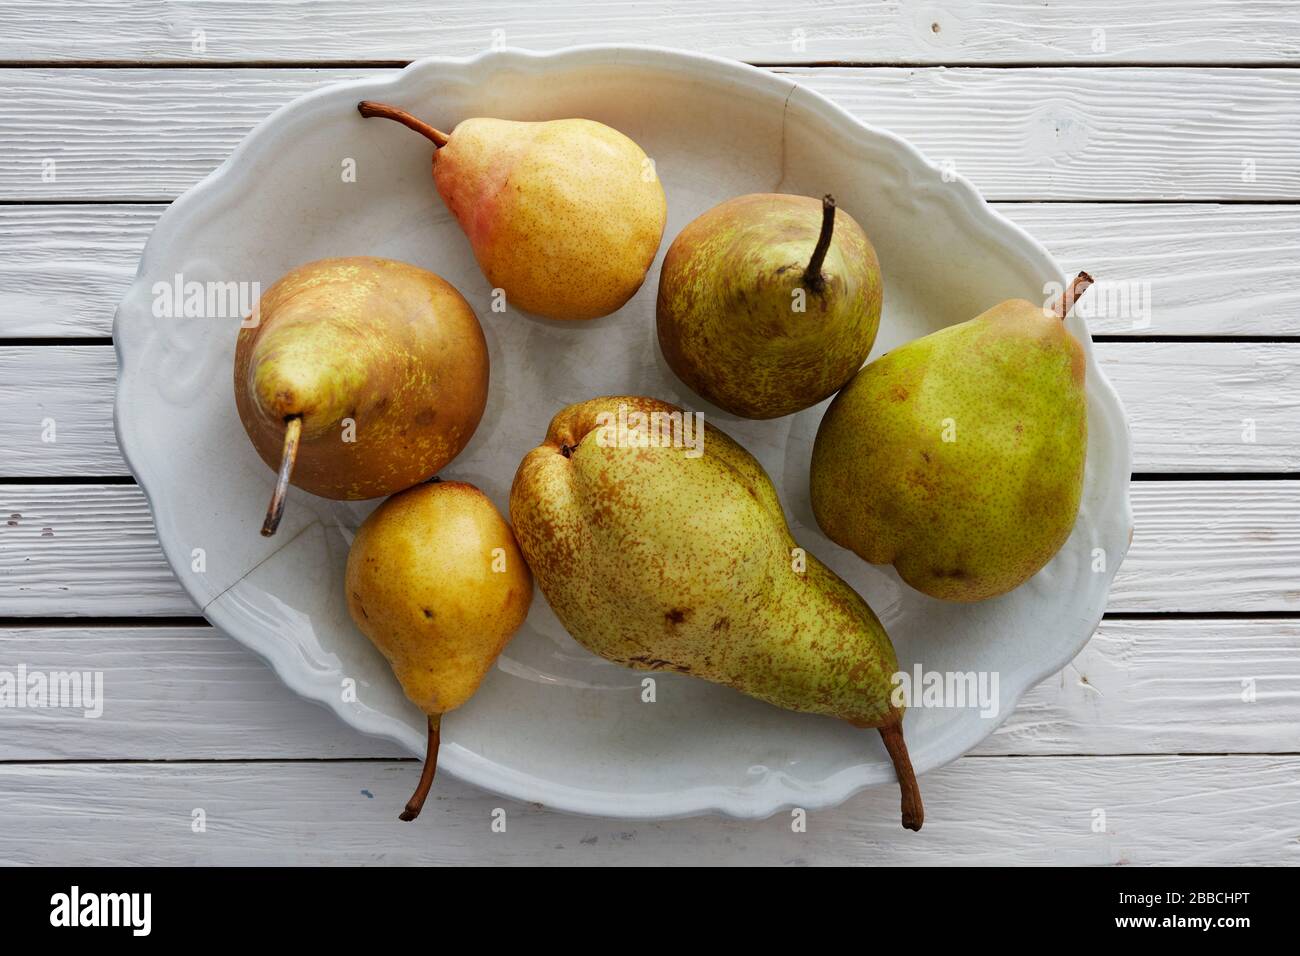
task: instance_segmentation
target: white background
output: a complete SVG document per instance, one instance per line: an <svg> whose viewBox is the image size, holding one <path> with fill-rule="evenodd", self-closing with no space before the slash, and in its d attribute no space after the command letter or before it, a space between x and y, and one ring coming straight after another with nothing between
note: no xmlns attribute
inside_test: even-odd
<svg viewBox="0 0 1300 956"><path fill-rule="evenodd" d="M1300 8L1291 0L1070 0L1066 2L566 3L387 0L161 2L157 0L0 0L0 669L103 670L109 701L98 721L59 710L0 710L0 863L461 863L1295 863L1300 860L1300 103ZM1100 630L1072 665L1031 692L1002 730L972 754L922 779L928 822L920 835L900 830L893 787L862 794L793 832L787 815L752 824L711 818L643 824L576 818L505 800L442 778L417 825L396 823L419 767L390 744L363 737L282 687L261 661L200 619L159 553L147 508L117 452L112 431L112 313L152 225L166 204L216 166L254 123L296 95L332 81L394 68L422 54L475 54L494 41L541 50L587 42L656 43L735 57L790 74L967 175L998 208L1044 241L1067 271L1150 284L1151 326L1136 329L1130 316L1092 319L1099 356L1130 414L1135 445L1135 537ZM43 419L57 421L57 442L41 442ZM506 833L491 832L494 809L506 811ZM194 809L205 810L206 832L191 830Z"/></svg>

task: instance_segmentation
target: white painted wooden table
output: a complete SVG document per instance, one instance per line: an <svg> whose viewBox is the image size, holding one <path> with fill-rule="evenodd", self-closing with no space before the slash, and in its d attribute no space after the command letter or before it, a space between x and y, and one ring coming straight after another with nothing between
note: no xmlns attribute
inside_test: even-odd
<svg viewBox="0 0 1300 956"><path fill-rule="evenodd" d="M0 670L102 670L110 701L99 720L65 710L0 709L0 863L1073 863L1300 863L1300 136L1300 7L1290 0L1075 0L1071 2L660 3L368 0L277 2L273 0L0 0ZM418 772L415 762L288 692L261 662L201 619L161 558L145 503L117 452L112 431L112 314L151 226L166 204L220 162L250 126L293 96L334 80L398 67L420 54L472 54L496 41L543 50L583 42L650 42L732 56L788 73L969 176L996 206L1044 240L1066 268L1147 285L1153 310L1145 329L1128 317L1092 319L1101 360L1128 407L1135 444L1135 537L1101 629L1070 667L1034 690L1000 732L976 752L923 779L928 821L921 835L901 831L892 787L860 795L794 833L786 816L752 824L709 818L639 825L562 816L441 780L419 827L394 822ZM507 833L491 832L493 808L507 809ZM56 421L57 442L41 441L44 419ZM191 827L194 808L206 811L206 831Z"/></svg>

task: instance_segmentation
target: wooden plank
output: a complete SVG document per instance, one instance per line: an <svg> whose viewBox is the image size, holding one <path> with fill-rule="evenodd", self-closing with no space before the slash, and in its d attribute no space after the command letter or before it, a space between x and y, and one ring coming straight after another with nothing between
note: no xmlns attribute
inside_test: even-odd
<svg viewBox="0 0 1300 956"><path fill-rule="evenodd" d="M1135 470L1149 472L1199 472L1300 471L1300 343L1108 342L1094 345L1101 367L1120 395L1130 420L1135 448ZM0 464L0 477L72 476L90 477L128 474L115 443L111 417L117 363L112 347L92 346L0 346L0 446L7 450ZM48 441L50 421L54 423L56 441Z"/></svg>
<svg viewBox="0 0 1300 956"><path fill-rule="evenodd" d="M103 759L169 760L184 759L265 759L409 757L400 746L355 732L328 710L293 693L258 656L221 631L206 626L108 627L0 628L0 670L11 671L24 664L28 672L102 673L103 702L101 715L88 719L84 708L0 709L0 761Z"/></svg>
<svg viewBox="0 0 1300 956"><path fill-rule="evenodd" d="M861 119L906 136L935 163L950 162L990 199L1033 200L1179 199L1287 200L1300 198L1300 142L1291 134L1300 122L1300 70L1187 68L971 69L783 69L783 74L827 95ZM9 69L0 70L10 107L0 119L0 150L11 159L0 167L0 200L169 200L192 185L223 160L252 125L296 95L338 80L384 72L376 69ZM55 177L43 175L52 160Z"/></svg>
<svg viewBox="0 0 1300 956"><path fill-rule="evenodd" d="M1115 612L1251 612L1300 610L1300 508L1300 481L1138 481L1130 486L1135 528L1131 549L1114 580L1108 611Z"/></svg>
<svg viewBox="0 0 1300 956"><path fill-rule="evenodd" d="M8 107L0 117L0 153L9 158L0 170L0 200L105 199L171 201L221 163L253 125L296 96L336 81L391 72L377 69L10 69L0 69L0 88L6 91Z"/></svg>
<svg viewBox="0 0 1300 956"><path fill-rule="evenodd" d="M129 474L117 447L112 420L116 373L115 352L110 346L0 347L0 443L6 447L0 477L76 475L112 476Z"/></svg>
<svg viewBox="0 0 1300 956"><path fill-rule="evenodd" d="M114 310L135 275L138 262L148 236L165 206L128 205L25 205L0 207L0 338L31 337L94 337L111 335Z"/></svg>
<svg viewBox="0 0 1300 956"><path fill-rule="evenodd" d="M1144 69L933 69L865 71L839 68L787 70L791 77L829 97L858 118L904 136L936 164L945 164L974 183L989 200L1233 199L1274 200L1300 197L1300 145L1278 142L1300 123L1300 70Z"/></svg>
<svg viewBox="0 0 1300 956"><path fill-rule="evenodd" d="M1105 312L1095 308L1087 318L1093 334L1130 335L1207 335L1300 336L1300 208L1291 206L1190 204L1078 204L997 204L997 209L1044 243L1069 275L1083 269L1130 296L1129 302L1148 305L1127 315L1109 306L1126 300L1107 295Z"/></svg>
<svg viewBox="0 0 1300 956"><path fill-rule="evenodd" d="M1130 295L1129 302L1144 306L1123 314L1110 306L1126 300L1107 297L1107 309L1093 311L1087 318L1093 333L1117 335L1217 335L1300 336L1300 211L1296 206L1185 204L1002 203L996 208L1044 242L1069 275L1083 268ZM133 277L143 245L163 207L157 205L0 205L0 337L109 336L114 308Z"/></svg>
<svg viewBox="0 0 1300 956"><path fill-rule="evenodd" d="M1122 342L1094 344L1100 365L1124 403L1134 442L1134 469L1139 472L1300 471L1300 343L1170 343Z"/></svg>
<svg viewBox="0 0 1300 956"><path fill-rule="evenodd" d="M1071 664L1030 691L1007 722L975 752L986 755L1201 753L1293 753L1300 738L1300 675L1293 664L1300 652L1300 622L1293 620L1107 620Z"/></svg>
<svg viewBox="0 0 1300 956"><path fill-rule="evenodd" d="M183 760L388 758L410 756L395 744L356 733L328 712L292 693L259 658L222 632L208 627L95 627L0 628L0 670L100 672L103 680L103 713L91 719L78 709L17 709L1 711L0 761L101 760ZM1030 691L1004 725L973 753L986 756L1262 753L1290 753L1300 735L1300 677L1293 663L1300 654L1300 622L1289 620L1107 620L1072 664Z"/></svg>
<svg viewBox="0 0 1300 956"><path fill-rule="evenodd" d="M1294 570L1300 565L1300 481L1142 481L1133 484L1131 495L1136 527L1132 547L1114 582L1109 609L1113 612L1216 612L1256 613L1300 610L1300 587ZM29 485L0 485L0 617L191 615L199 613L173 575L159 549L144 494L135 486Z"/></svg>
<svg viewBox="0 0 1300 956"><path fill-rule="evenodd" d="M195 615L200 613L174 576L158 544L150 511L142 490L135 486L0 485L0 617L89 616L114 617L136 615L169 616Z"/></svg>
<svg viewBox="0 0 1300 956"><path fill-rule="evenodd" d="M57 865L186 864L556 864L910 864L1018 865L1300 864L1296 824L1300 803L1300 756L1231 757L999 758L967 758L922 778L928 821L919 835L900 830L896 789L884 786L855 796L840 808L808 814L806 832L793 832L789 812L753 823L706 817L649 823L595 819L551 812L474 790L450 779L438 780L417 832L396 822L395 811L408 797L418 773L415 761L228 764L101 764L9 765L0 767L0 816L7 824L0 840L0 863ZM504 811L505 833L491 828L497 810ZM204 830L194 833L195 810L203 810Z"/></svg>
<svg viewBox="0 0 1300 956"><path fill-rule="evenodd" d="M420 0L335 0L329 3L293 4L263 0L7 0L0 4L0 58L8 60L121 60L207 62L296 60L409 59L429 54L472 55L497 42L543 51L585 43L657 44L749 60L786 63L836 60L939 63L1004 62L1098 63L1195 62L1231 63L1294 59L1300 51L1300 20L1288 0L1158 0L1136 5L1124 0L1091 0L1083 13L1073 4L1008 4L985 0L967 0L959 5L828 3L806 8L772 0L700 4L678 1L650 6L583 0L541 5L518 0L452 0L432 6Z"/></svg>

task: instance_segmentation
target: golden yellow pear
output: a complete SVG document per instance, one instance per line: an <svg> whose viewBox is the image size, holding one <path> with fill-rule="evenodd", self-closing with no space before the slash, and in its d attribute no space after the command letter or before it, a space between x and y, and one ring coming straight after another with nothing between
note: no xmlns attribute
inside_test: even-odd
<svg viewBox="0 0 1300 956"><path fill-rule="evenodd" d="M389 662L407 697L428 716L429 748L420 784L400 819L411 820L420 812L436 768L441 715L463 704L472 696L511 637L525 621L532 598L532 577L508 524L485 494L473 485L460 482L425 482L388 499L365 520L351 545L344 579L351 618Z"/></svg>
<svg viewBox="0 0 1300 956"><path fill-rule="evenodd" d="M394 107L366 101L357 105L362 116L392 119L426 136L435 146L433 174L438 192L465 232L484 275L495 288L503 289L509 305L551 319L585 320L617 311L641 286L657 252L666 222L666 200L653 163L633 140L607 125L581 118L528 122L476 117L463 121L448 135Z"/></svg>
<svg viewBox="0 0 1300 956"><path fill-rule="evenodd" d="M461 452L475 431L486 403L490 364L485 338L473 310L453 286L432 272L393 259L350 257L314 261L289 271L260 298L255 323L239 331L234 366L234 389L238 414L261 459L281 474L261 533L270 536L278 525L288 483L330 499L361 499L385 496L429 478Z"/></svg>

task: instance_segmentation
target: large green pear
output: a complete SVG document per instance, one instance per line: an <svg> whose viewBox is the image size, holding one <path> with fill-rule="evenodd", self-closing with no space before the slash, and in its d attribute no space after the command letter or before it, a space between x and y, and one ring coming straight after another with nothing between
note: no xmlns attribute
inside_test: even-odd
<svg viewBox="0 0 1300 956"><path fill-rule="evenodd" d="M666 198L652 162L633 140L609 126L581 117L528 123L485 117L464 119L448 135L392 106L365 101L357 105L362 116L390 118L422 134L434 144L433 175L438 192L465 232L485 277L493 286L504 290L509 305L553 319L589 320L616 311L640 288L658 250L666 220Z"/></svg>
<svg viewBox="0 0 1300 956"><path fill-rule="evenodd" d="M1064 329L1062 308L1055 312L1015 298L1001 303L975 318L908 343L867 365L832 401L816 435L811 466L811 499L817 522L831 539L875 564L893 563L905 582L930 596L957 601L977 601L1008 592L1039 571L1063 545L1074 526L1082 490L1087 439L1085 359L1081 345ZM1069 303L1082 291L1077 279Z"/></svg>
<svg viewBox="0 0 1300 956"><path fill-rule="evenodd" d="M874 248L857 222L828 196L822 200L786 194L753 194L733 198L705 212L685 227L669 248L661 271L657 302L657 333L664 359L681 380L701 396L734 414L753 419L777 418L809 407L832 395L863 365L875 340L883 302L880 269Z"/></svg>
<svg viewBox="0 0 1300 956"><path fill-rule="evenodd" d="M791 536L773 485L757 461L731 438L672 405L647 397L603 397L567 407L554 416L543 443L524 457L511 489L510 513L521 548L546 599L574 638L595 654L639 670L669 670L726 685L781 708L844 719L860 727L878 727L894 762L903 792L903 825L918 830L924 813L901 731L902 710L890 701L898 660L885 630L866 602L821 562L801 550Z"/></svg>

